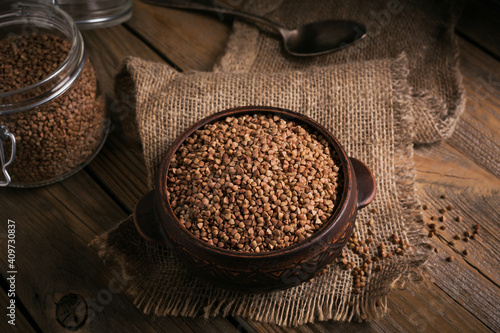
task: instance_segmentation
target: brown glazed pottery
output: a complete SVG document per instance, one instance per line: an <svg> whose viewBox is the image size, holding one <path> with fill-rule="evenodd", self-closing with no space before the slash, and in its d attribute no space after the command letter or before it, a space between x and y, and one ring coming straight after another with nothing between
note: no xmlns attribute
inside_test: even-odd
<svg viewBox="0 0 500 333"><path fill-rule="evenodd" d="M241 107L216 113L203 119L190 127L175 140L168 150L159 171L155 189L139 200L134 212L134 220L138 231L145 240L170 246L175 256L186 265L191 272L198 277L224 288L246 292L266 292L289 288L315 277L326 265L331 263L340 253L352 233L358 209L368 205L374 197L376 186L374 177L370 170L359 160L348 157L341 145L334 136L318 123L303 115L287 110L268 107ZM229 116L237 116L256 113L277 115L284 119L291 120L323 135L329 141L331 152L335 151L340 160L339 179L341 186L336 210L322 228L303 242L282 249L256 253L248 253L218 248L197 238L179 222L171 207L166 194L168 168L173 155L187 137L206 124L222 120Z"/></svg>

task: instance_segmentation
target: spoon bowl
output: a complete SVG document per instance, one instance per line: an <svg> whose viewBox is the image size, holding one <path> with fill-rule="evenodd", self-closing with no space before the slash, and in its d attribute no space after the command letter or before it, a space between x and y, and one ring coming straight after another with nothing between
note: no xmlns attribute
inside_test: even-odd
<svg viewBox="0 0 500 333"><path fill-rule="evenodd" d="M364 25L356 22L343 20L329 20L311 23L295 29L287 29L278 24L263 17L232 9L217 6L195 0L143 0L141 1L154 5L172 8L205 11L236 16L271 27L280 33L284 43L284 47L287 52L295 56L312 56L319 55L339 50L364 37L366 33L366 29Z"/></svg>
<svg viewBox="0 0 500 333"><path fill-rule="evenodd" d="M298 56L309 56L325 54L345 47L359 39L363 38L366 34L366 30L364 26L352 21L334 20L329 20L312 23L293 30L289 30L283 28L279 30L283 37L285 49L291 54Z"/></svg>

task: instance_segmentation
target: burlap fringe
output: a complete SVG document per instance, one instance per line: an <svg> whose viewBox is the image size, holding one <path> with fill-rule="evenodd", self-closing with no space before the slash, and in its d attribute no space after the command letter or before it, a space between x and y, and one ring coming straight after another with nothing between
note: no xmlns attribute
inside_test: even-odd
<svg viewBox="0 0 500 333"><path fill-rule="evenodd" d="M118 271L125 281L126 288L125 293L131 297L134 304L146 314L161 316L170 315L174 316L199 317L207 318L221 316L240 316L251 320L272 323L282 326L295 326L327 320L352 321L375 320L382 317L387 311L387 294L389 290L378 290L379 296L371 297L364 295L356 300L354 307L350 306L349 302L354 300L349 296L337 294L333 297L327 297L319 292L310 297L307 305L297 300L283 302L290 290L277 297L272 294L265 298L261 298L257 304L248 301L256 295L248 295L244 297L236 292L215 288L204 288L209 294L192 296L188 293L181 294L175 298L165 298L155 299L160 294L155 290L151 290L152 286L140 273L148 271L149 267L145 264L125 254L119 249L109 246L108 235L116 228L107 232L93 240L90 245L96 249L99 256L110 269ZM301 292L305 289L303 285L296 287L293 293ZM143 240L137 239L137 243L130 248L131 252ZM130 218L121 223L117 228L126 223L132 223ZM193 284L203 284L203 282L193 278ZM211 300L209 304L202 305L203 300Z"/></svg>
<svg viewBox="0 0 500 333"><path fill-rule="evenodd" d="M443 101L437 99L434 93L426 91L417 93L409 91L414 100L414 109L420 105L429 110L434 110L434 117L428 117L425 122L421 118L419 122L414 122L415 127L419 127L415 131L416 135L414 141L416 145L425 145L437 143L450 138L454 132L461 115L465 111L466 101L465 89L463 85L463 77L459 69L460 63L459 59L460 57L458 45L456 40L454 40L454 46L452 55L454 67L452 69L454 79L450 84L456 85L452 90L455 95L453 99L456 103L453 105L449 105ZM417 110L413 114L418 114Z"/></svg>
<svg viewBox="0 0 500 333"><path fill-rule="evenodd" d="M413 244L412 249L413 260L407 262L411 263L403 275L394 280L393 287L397 284L418 280L421 275L420 267L427 261L429 254L425 249L427 245L424 233L421 205L417 194L417 190L415 185L416 177L416 172L413 161L413 144L410 142L404 145L397 145L395 148L397 158L395 160L398 195L405 204L403 220L407 222L406 227L408 240ZM404 66L394 66L392 71L394 90L402 93L395 95L395 102L399 104L393 109L398 110L407 110L411 109L413 105L409 98L408 85L399 77L407 77L408 73L396 75L398 71L405 70ZM395 126L396 134L401 138L408 135L413 137L415 133L414 128L415 121L414 116L415 112L411 111L401 117L401 126ZM403 53L397 61L402 61L406 57ZM403 139L398 142L404 142Z"/></svg>

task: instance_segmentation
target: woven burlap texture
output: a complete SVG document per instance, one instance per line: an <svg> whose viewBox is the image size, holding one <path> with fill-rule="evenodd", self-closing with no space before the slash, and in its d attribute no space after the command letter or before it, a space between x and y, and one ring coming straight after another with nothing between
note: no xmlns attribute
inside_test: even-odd
<svg viewBox="0 0 500 333"><path fill-rule="evenodd" d="M396 59L376 60L329 67L307 71L289 71L266 74L258 73L178 73L167 65L149 62L136 58L128 58L116 79L118 98L134 101L134 111L143 146L145 161L151 185L167 148L180 133L196 121L214 112L243 105L265 105L289 109L305 114L325 126L340 140L349 155L365 162L375 174L378 188L376 198L368 208L360 211L356 222L355 231L361 241L371 236L373 243L368 245L371 256L377 252L376 246L384 242L391 253L397 248L388 241L392 234L413 245L405 255L380 260L381 270L376 272L374 263L370 264L365 286L357 296L353 291L353 278L350 270L344 270L341 263L332 264L325 274L292 289L264 294L241 294L217 288L193 277L174 257L168 247L153 244L141 240L130 218L97 239L94 243L104 261L121 272L128 281L128 291L136 305L145 313L158 315L205 316L231 315L288 326L293 326L330 319L345 321L379 318L387 311L386 296L396 282L405 277L425 260L421 245L414 180L415 175L412 157L413 117L407 83L407 58L403 55ZM347 260L362 267L364 260L350 249L345 249Z"/></svg>
<svg viewBox="0 0 500 333"><path fill-rule="evenodd" d="M295 57L286 53L280 40L271 34L268 29L240 21L236 21L225 53L214 70L226 72L276 72L288 70L302 70L335 64L396 57L404 51L408 56L410 72L408 78L408 82L415 112L415 143L432 143L448 138L452 133L462 112L465 108L465 100L460 73L458 67L458 47L454 32L454 25L463 6L463 1L401 0L346 0L342 1L334 0L321 1L307 0L250 0L236 3L246 11L260 15L289 28L298 27L310 22L329 19L345 19L363 23L367 29L366 37L342 50L326 55L314 57Z"/></svg>

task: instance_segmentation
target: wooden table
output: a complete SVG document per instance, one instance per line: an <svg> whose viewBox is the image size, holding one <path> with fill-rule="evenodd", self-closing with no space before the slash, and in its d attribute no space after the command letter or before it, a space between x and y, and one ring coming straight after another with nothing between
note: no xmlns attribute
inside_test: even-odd
<svg viewBox="0 0 500 333"><path fill-rule="evenodd" d="M449 228L430 240L440 251L431 257L425 272L426 278L391 293L388 300L389 312L382 320L366 323L341 323L330 321L294 328L284 328L234 317L209 320L173 317L155 317L142 314L122 291L124 287L116 272L108 270L88 243L131 213L137 200L147 191L145 170L138 141L126 139L119 126L113 129L102 151L92 163L76 175L57 184L34 189L0 188L0 250L2 279L1 304L4 309L7 305L9 284L7 280L7 219L16 221L16 327L9 326L4 314L0 320L0 332L29 331L61 332L70 330L100 332L284 332L378 331L471 332L500 331L500 257L498 248L500 231L500 47L499 3L494 1L470 2L464 12L456 30L461 51L460 61L467 95L466 111L451 138L441 144L419 147L415 150L415 161L418 172L418 189L423 201L433 209L451 202L457 215L462 215L464 220L461 224L449 222ZM134 18L125 24L106 29L84 32L84 37L98 71L104 92L112 100L113 77L124 56L132 55L173 65L180 70L210 70L223 49L231 30L229 22L222 22L216 18L187 12L150 7L136 0L134 7ZM448 243L455 234L476 223L481 224L481 233L476 240L452 246ZM84 298L89 313L86 319L73 306ZM457 259L446 263L445 258L452 255ZM444 201L439 196L444 192L449 197ZM465 247L469 250L468 256L460 253Z"/></svg>

